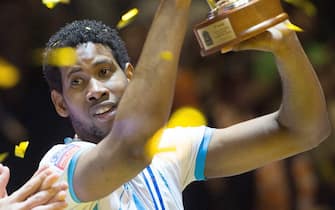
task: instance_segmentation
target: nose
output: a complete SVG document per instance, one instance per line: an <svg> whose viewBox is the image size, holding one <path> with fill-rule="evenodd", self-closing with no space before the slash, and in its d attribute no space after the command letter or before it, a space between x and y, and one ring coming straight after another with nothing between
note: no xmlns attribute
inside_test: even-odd
<svg viewBox="0 0 335 210"><path fill-rule="evenodd" d="M103 83L93 78L90 81L89 87L86 95L86 99L88 102L92 102L100 100L108 97L108 90L104 85Z"/></svg>

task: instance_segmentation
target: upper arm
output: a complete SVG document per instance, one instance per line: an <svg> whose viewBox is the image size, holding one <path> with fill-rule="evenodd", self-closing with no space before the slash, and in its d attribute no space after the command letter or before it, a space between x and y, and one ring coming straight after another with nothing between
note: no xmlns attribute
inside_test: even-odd
<svg viewBox="0 0 335 210"><path fill-rule="evenodd" d="M298 153L308 149L309 145L304 143L304 141L300 141L301 137L285 128L280 125L277 120L278 112L277 112L240 123L226 128L214 130L209 144L205 170L206 177L213 177L228 176L242 173L262 166L272 161L278 160Z"/></svg>

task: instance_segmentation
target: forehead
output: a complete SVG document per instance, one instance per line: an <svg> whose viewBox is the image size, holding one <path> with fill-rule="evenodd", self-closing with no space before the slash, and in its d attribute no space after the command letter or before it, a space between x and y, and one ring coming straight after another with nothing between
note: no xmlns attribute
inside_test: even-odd
<svg viewBox="0 0 335 210"><path fill-rule="evenodd" d="M87 60L94 59L98 56L105 56L110 57L115 61L111 50L108 46L101 44L97 43L87 42L88 43L83 43L78 45L76 48L77 63L78 62L80 62L82 60Z"/></svg>
<svg viewBox="0 0 335 210"><path fill-rule="evenodd" d="M88 69L102 63L109 63L113 65L117 68L120 68L114 57L112 53L112 51L108 46L101 44L97 43L87 42L88 43L83 43L78 45L75 49L75 53L76 61L73 65L69 66L62 67L60 68L62 76L62 77L66 75L74 69L78 69L83 70Z"/></svg>

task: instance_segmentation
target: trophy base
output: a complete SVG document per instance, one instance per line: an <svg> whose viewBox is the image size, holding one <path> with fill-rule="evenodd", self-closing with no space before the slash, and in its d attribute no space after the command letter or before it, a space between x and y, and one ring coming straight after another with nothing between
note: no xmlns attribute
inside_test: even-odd
<svg viewBox="0 0 335 210"><path fill-rule="evenodd" d="M242 6L233 9L227 10L218 7L217 13L205 21L195 26L194 31L198 42L201 48L201 55L204 56L220 51L224 53L231 51L235 45L241 42L259 34L271 27L289 18L288 15L284 13L280 4L279 0L251 0L250 2Z"/></svg>

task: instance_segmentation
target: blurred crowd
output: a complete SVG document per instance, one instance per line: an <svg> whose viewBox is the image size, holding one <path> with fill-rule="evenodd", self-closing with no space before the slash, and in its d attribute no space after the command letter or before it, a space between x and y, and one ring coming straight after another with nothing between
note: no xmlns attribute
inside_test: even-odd
<svg viewBox="0 0 335 210"><path fill-rule="evenodd" d="M134 7L139 8L139 15L127 26L119 31L124 39L132 61L135 66L152 19L154 9L157 5L157 1L104 0L88 1L72 0L70 4L58 5L52 10L45 7L40 1L32 0L1 0L0 5L0 23L1 27L0 42L0 57L17 67L20 76L16 85L9 88L0 85L0 153L10 153L3 162L11 168L12 174L9 191L13 191L30 177L42 156L52 145L62 142L64 137L74 135L67 121L58 117L52 107L47 86L43 78L38 54L51 34L66 23L76 19L98 19L110 25L116 25L123 13ZM191 12L189 29L185 39L181 57L173 111L185 106L191 106L198 109L206 116L209 126L224 127L274 111L280 106L281 90L279 79L272 55L258 52L231 52L224 54L217 53L205 57L201 56L199 47L192 30L193 26L205 19L208 11L206 1L194 0ZM310 152L306 152L283 161L275 162L251 172L236 176L211 180L207 182L197 182L190 185L184 192L185 209L201 210L335 210L335 152L334 133L324 143ZM330 0L318 1L300 0L298 4L283 2L283 8L289 15L292 22L305 30L298 35L318 74L327 99L331 121L335 121L335 44L333 24L334 16ZM29 140L30 144L24 159L13 156L14 145L23 140ZM314 13L309 12L301 2L308 3L316 9Z"/></svg>

